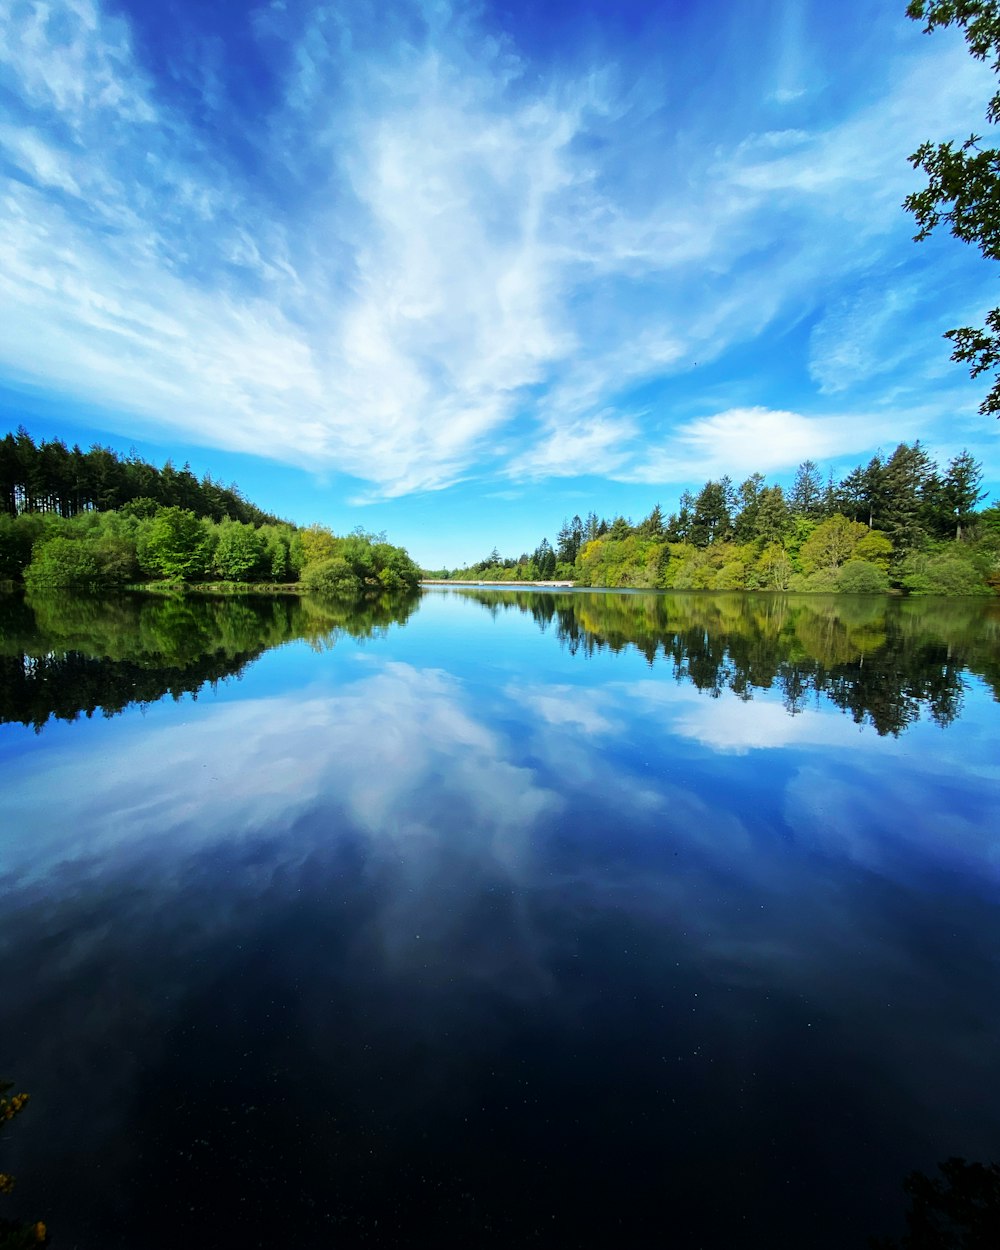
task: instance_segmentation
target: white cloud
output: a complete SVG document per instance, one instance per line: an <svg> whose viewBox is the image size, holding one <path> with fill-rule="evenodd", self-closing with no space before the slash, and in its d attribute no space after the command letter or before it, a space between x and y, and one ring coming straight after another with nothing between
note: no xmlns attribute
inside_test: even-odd
<svg viewBox="0 0 1000 1250"><path fill-rule="evenodd" d="M512 477L519 478L573 476L590 473L612 475L625 463L629 453L626 446L639 434L639 426L632 418L608 413L600 413L591 417L584 417L574 423L552 423L547 434L528 450L511 461L506 470Z"/></svg>
<svg viewBox="0 0 1000 1250"><path fill-rule="evenodd" d="M794 412L757 407L732 409L682 423L659 447L648 451L642 463L619 475L623 480L652 483L681 482L694 479L715 479L727 473L736 476L753 472L779 472L793 468L807 459L830 459L875 448L898 437L902 428L895 413L810 417ZM914 437L914 416L908 415L907 437Z"/></svg>
<svg viewBox="0 0 1000 1250"><path fill-rule="evenodd" d="M121 429L166 427L194 441L354 474L382 497L443 487L483 468L531 478L599 472L638 482L790 466L807 455L855 454L871 415L812 417L743 406L689 423L651 457L637 435L661 417L629 392L718 357L776 322L821 308L833 287L881 265L887 239L903 239L898 201L913 180L904 156L924 135L951 132L982 106L984 73L959 48L928 46L874 102L815 129L746 130L715 142L713 117L686 118L682 135L656 82L617 83L614 66L537 73L510 42L450 6L386 6L371 29L363 15L316 4L301 24L294 7L268 6L252 19L261 51L279 79L280 103L245 128L259 179L180 111L134 56L128 25L90 0L0 0L0 75L16 107L0 132L11 175L0 187L0 266L5 321L0 366L13 380L52 387L110 409ZM814 375L826 392L851 368L855 379L883 377L899 356L864 341L842 313L823 321L814 338ZM787 12L766 93L791 104L803 90L804 33ZM224 134L228 107L216 49L206 44L184 71ZM889 340L906 312L902 295L896 312L871 310L867 322Z"/></svg>

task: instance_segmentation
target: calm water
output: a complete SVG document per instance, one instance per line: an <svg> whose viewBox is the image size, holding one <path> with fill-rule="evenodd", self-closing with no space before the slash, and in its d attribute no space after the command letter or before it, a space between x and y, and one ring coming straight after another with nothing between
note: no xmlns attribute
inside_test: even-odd
<svg viewBox="0 0 1000 1250"><path fill-rule="evenodd" d="M865 1247L867 1234L900 1231L903 1176L952 1155L1000 1159L1000 613L995 603L741 596L443 592L359 612L296 601L0 602L0 1072L34 1097L0 1146L0 1165L20 1178L0 1212L46 1219L58 1249L263 1246Z"/></svg>

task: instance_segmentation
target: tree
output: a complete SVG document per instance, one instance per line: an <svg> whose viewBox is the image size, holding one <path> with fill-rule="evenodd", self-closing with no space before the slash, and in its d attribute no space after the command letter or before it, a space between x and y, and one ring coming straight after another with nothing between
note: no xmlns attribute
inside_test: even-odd
<svg viewBox="0 0 1000 1250"><path fill-rule="evenodd" d="M338 543L332 531L328 527L315 523L300 531L298 535L302 558L303 566L334 558L338 551Z"/></svg>
<svg viewBox="0 0 1000 1250"><path fill-rule="evenodd" d="M781 485L762 488L757 499L753 528L754 537L765 545L781 544L787 534L791 518Z"/></svg>
<svg viewBox="0 0 1000 1250"><path fill-rule="evenodd" d="M574 515L572 521L564 520L563 525L557 536L557 545L556 549L558 561L570 564L574 563L582 542L584 533L584 526L579 515Z"/></svg>
<svg viewBox="0 0 1000 1250"><path fill-rule="evenodd" d="M815 518L822 514L824 491L819 468L813 460L808 459L799 465L788 499L789 508L793 515Z"/></svg>
<svg viewBox="0 0 1000 1250"><path fill-rule="evenodd" d="M209 544L207 533L194 513L177 507L167 507L160 510L155 517L144 523L138 542L140 563L145 570L170 578L190 578L204 573Z"/></svg>
<svg viewBox="0 0 1000 1250"><path fill-rule="evenodd" d="M983 476L981 463L976 461L967 450L963 450L959 455L952 459L942 485L942 496L949 513L949 519L954 526L956 540L961 540L963 527L968 525L978 503L985 498L986 493L978 490Z"/></svg>
<svg viewBox="0 0 1000 1250"><path fill-rule="evenodd" d="M665 529L661 506L657 503L646 518L640 524L637 528L641 536L659 540L663 538Z"/></svg>
<svg viewBox="0 0 1000 1250"><path fill-rule="evenodd" d="M734 529L736 540L740 542L750 542L756 535L756 524L760 503L760 496L765 480L763 474L756 472L742 482L738 489L738 498L734 521Z"/></svg>
<svg viewBox="0 0 1000 1250"><path fill-rule="evenodd" d="M31 588L54 587L95 587L101 585L105 580L99 559L91 544L85 540L62 537L54 537L36 545L33 552L33 557L24 574L26 584Z"/></svg>
<svg viewBox="0 0 1000 1250"><path fill-rule="evenodd" d="M982 137L974 134L958 147L951 141L936 144L925 141L908 159L928 176L927 186L905 198L903 207L913 215L918 227L914 240L923 241L943 222L957 239L977 245L985 258L1000 260L1000 149L982 145ZM911 19L924 22L925 33L954 24L962 27L971 55L980 61L991 60L994 71L1000 73L1000 0L910 0L906 13ZM945 335L953 344L952 360L967 364L973 378L1000 366L1000 307L987 313L984 327L963 327L947 331ZM1000 376L995 376L979 412L1000 414ZM991 125L1000 121L1000 90L987 102L986 117Z"/></svg>
<svg viewBox="0 0 1000 1250"><path fill-rule="evenodd" d="M556 563L556 556L547 539L543 538L539 546L534 553L533 562L537 572L538 580L549 580L554 576Z"/></svg>
<svg viewBox="0 0 1000 1250"><path fill-rule="evenodd" d="M935 475L934 464L918 440L911 445L900 443L886 464L882 473L882 514L878 519L879 527L888 534L897 550L904 551L919 545L926 532L927 512L925 494Z"/></svg>
<svg viewBox="0 0 1000 1250"><path fill-rule="evenodd" d="M689 490L685 490L680 497L678 512L669 516L666 528L667 541L676 543L689 541L695 504L694 498Z"/></svg>
<svg viewBox="0 0 1000 1250"><path fill-rule="evenodd" d="M218 538L213 558L213 566L216 573L226 581L250 581L265 571L264 548L263 536L254 527L226 518L218 525Z"/></svg>
<svg viewBox="0 0 1000 1250"><path fill-rule="evenodd" d="M703 548L728 537L731 530L731 520L728 478L718 482L709 481L705 484L694 503L694 512L689 531L688 540Z"/></svg>
<svg viewBox="0 0 1000 1250"><path fill-rule="evenodd" d="M356 597L361 589L361 581L345 558L337 556L331 558L314 561L307 566L302 575L302 584L309 591L317 594L338 597Z"/></svg>
<svg viewBox="0 0 1000 1250"><path fill-rule="evenodd" d="M853 558L845 563L838 574L837 587L839 591L849 593L878 593L888 590L889 585L886 573L875 565L863 559Z"/></svg>
<svg viewBox="0 0 1000 1250"><path fill-rule="evenodd" d="M852 521L842 515L836 514L827 520L820 523L809 538L803 543L800 554L803 567L807 572L823 568L834 570L847 562L854 553L857 546L868 534L867 527L863 523Z"/></svg>

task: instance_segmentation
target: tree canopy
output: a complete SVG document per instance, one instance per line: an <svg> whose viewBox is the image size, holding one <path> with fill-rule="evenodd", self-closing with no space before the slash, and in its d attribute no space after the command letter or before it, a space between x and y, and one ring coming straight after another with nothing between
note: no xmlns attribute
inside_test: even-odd
<svg viewBox="0 0 1000 1250"><path fill-rule="evenodd" d="M974 134L960 144L923 142L908 160L928 176L926 187L905 197L904 206L914 217L918 227L915 241L925 240L938 226L945 224L955 237L977 246L985 257L1000 261L1000 148L984 145L982 136ZM910 0L906 12L911 19L925 22L925 32L953 25L962 28L971 56L991 63L994 72L1000 73L1000 0ZM968 364L972 378L1000 367L1000 307L987 313L984 327L959 327L945 332L954 345L952 360ZM979 408L982 413L1000 414L1000 374L995 374L993 383ZM1000 89L987 102L986 119L991 125L1000 121Z"/></svg>

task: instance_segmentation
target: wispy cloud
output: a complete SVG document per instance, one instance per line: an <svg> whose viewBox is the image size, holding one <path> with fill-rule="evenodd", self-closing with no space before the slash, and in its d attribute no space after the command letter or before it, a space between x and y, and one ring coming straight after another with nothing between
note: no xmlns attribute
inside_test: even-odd
<svg viewBox="0 0 1000 1250"><path fill-rule="evenodd" d="M648 451L643 461L621 475L624 480L650 483L716 479L727 473L734 476L757 472L783 472L807 459L833 459L858 454L891 442L900 430L896 414L871 413L809 417L796 412L757 407L732 409L687 421L679 425L663 444ZM910 412L907 427L912 437L918 436L921 422Z"/></svg>
<svg viewBox="0 0 1000 1250"><path fill-rule="evenodd" d="M911 58L879 99L808 126L745 125L714 141L715 115L670 115L653 75L633 81L607 56L539 71L529 52L471 8L399 2L373 15L329 5L266 5L244 22L274 82L237 155L222 141L230 106L216 44L191 42L189 65L175 70L212 126L143 64L127 23L93 0L0 0L0 84L15 104L0 131L0 292L5 310L0 365L7 379L49 387L105 407L121 428L166 429L189 440L357 476L371 498L442 488L474 473L549 478L596 471L636 481L669 481L716 464L709 439L730 440L723 471L739 471L752 448L755 468L785 467L806 455L850 450L869 429L870 402L846 417L824 414L766 413L751 394L740 407L686 424L650 454L651 434L671 421L635 388L663 383L836 299L813 336L813 373L823 394L837 390L846 365L857 378L882 379L896 358L862 341L851 320L865 317L842 283L879 271L887 241L903 237L898 204L909 182L904 156L925 135L960 128L983 97L983 70L951 46ZM773 63L762 68L762 96L791 106L804 89L803 33L788 15ZM901 297L866 318L888 340L913 306Z"/></svg>

